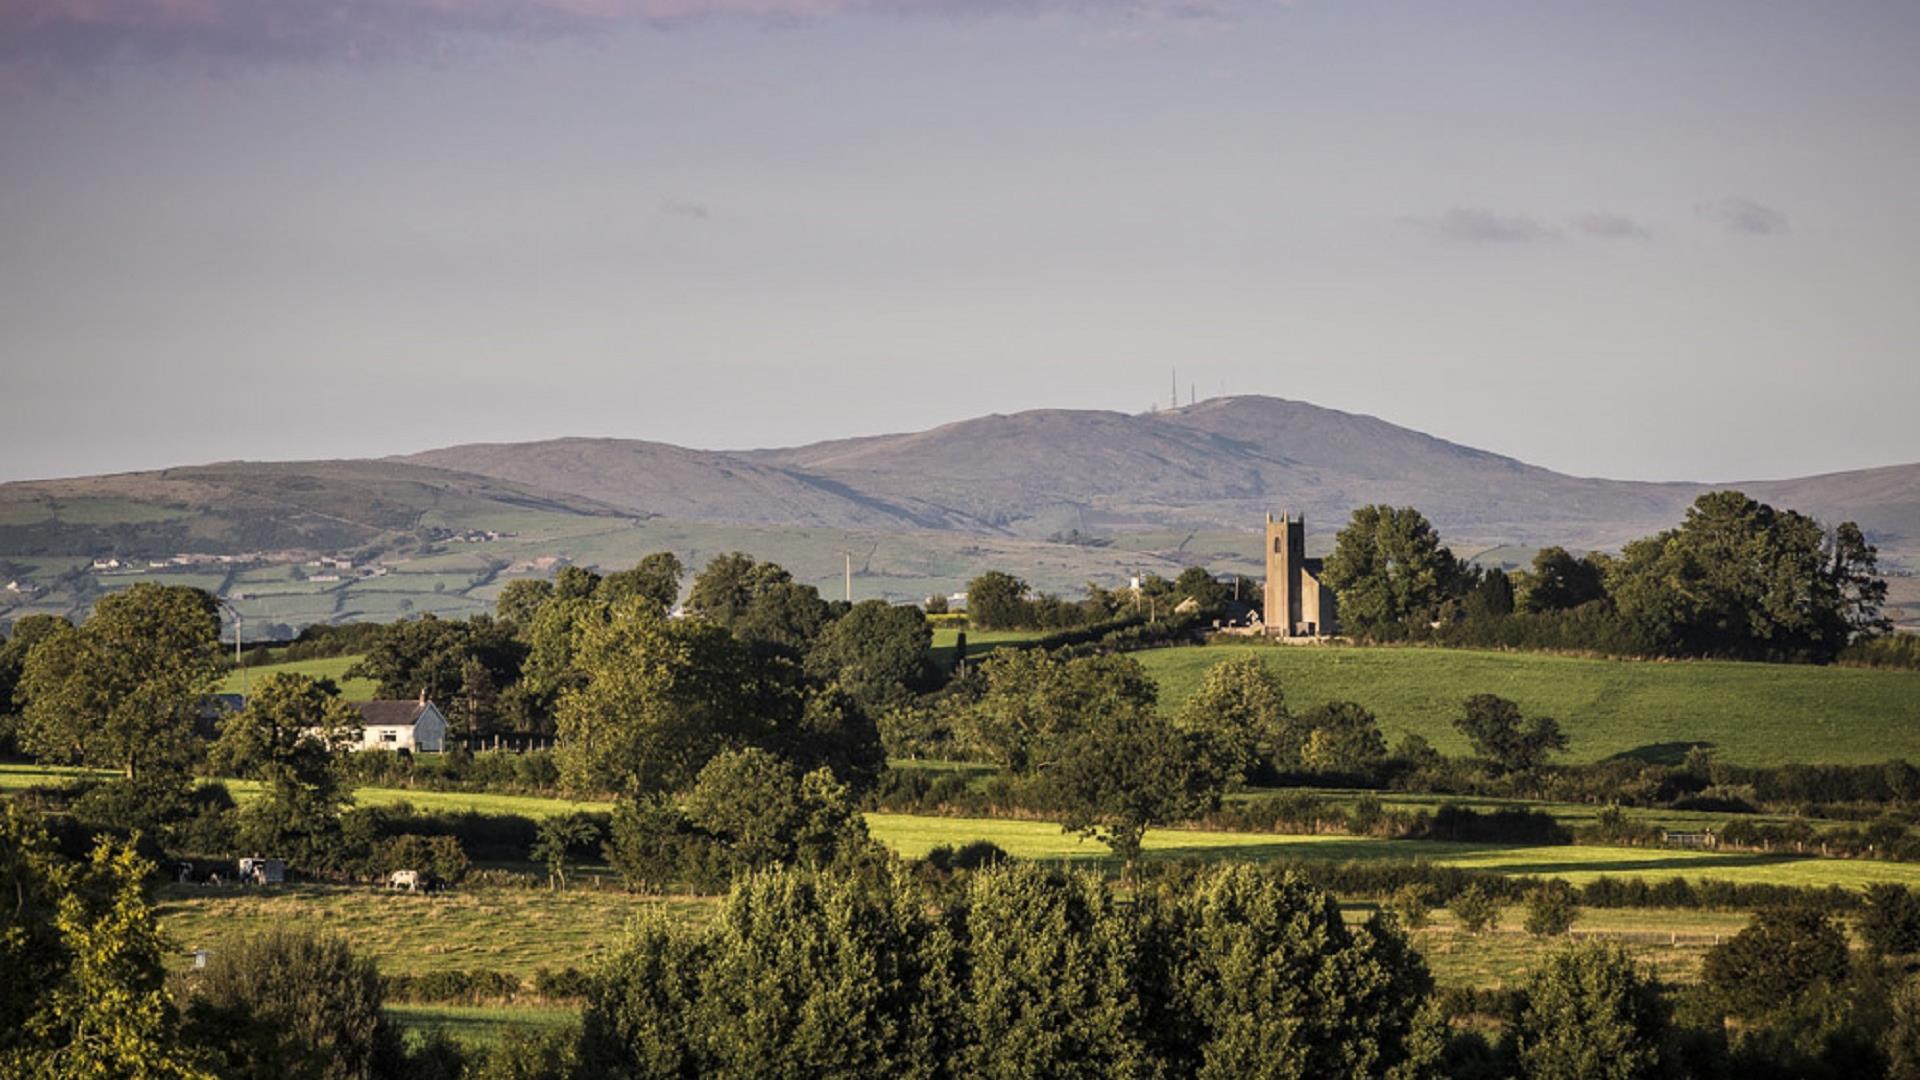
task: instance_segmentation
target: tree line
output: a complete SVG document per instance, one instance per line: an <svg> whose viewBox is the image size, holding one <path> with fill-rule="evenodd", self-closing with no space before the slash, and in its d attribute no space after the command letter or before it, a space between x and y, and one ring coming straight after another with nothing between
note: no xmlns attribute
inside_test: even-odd
<svg viewBox="0 0 1920 1080"><path fill-rule="evenodd" d="M1700 495L1678 527L1627 544L1618 556L1595 552L1579 557L1557 546L1538 551L1529 570L1513 573L1475 567L1457 558L1416 509L1372 505L1356 510L1324 563L1324 582L1336 592L1340 622L1345 632L1371 640L1430 640L1445 644L1571 649L1622 655L1709 657L1830 662L1858 643L1887 633L1891 625L1882 612L1888 588L1878 572L1877 551L1853 521L1828 529L1797 511L1776 509L1733 490Z"/></svg>

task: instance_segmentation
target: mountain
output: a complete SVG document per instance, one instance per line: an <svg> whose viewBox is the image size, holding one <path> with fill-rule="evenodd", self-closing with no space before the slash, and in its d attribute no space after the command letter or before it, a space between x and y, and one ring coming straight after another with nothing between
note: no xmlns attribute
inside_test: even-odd
<svg viewBox="0 0 1920 1080"><path fill-rule="evenodd" d="M463 445L381 460L219 464L85 478L0 484L0 625L30 612L82 613L102 591L160 577L222 592L254 628L487 610L503 582L564 563L626 567L650 551L669 549L696 568L721 551L746 550L837 596L851 557L855 595L908 600L955 589L986 568L1010 569L1041 589L1075 594L1091 579L1114 585L1137 573L1175 574L1186 564L1259 574L1260 523L1267 512L1305 513L1313 546L1323 551L1355 506L1378 501L1419 507L1460 554L1517 562L1545 543L1605 549L1674 525L1699 493L1728 485L1831 522L1857 520L1881 549L1897 619L1920 622L1920 465L1903 465L1787 480L1724 484L1628 482L1569 476L1364 416L1268 397L1228 397L1145 415L1089 410L1046 410L987 416L917 431L782 448L710 452L639 440L572 438L527 443Z"/></svg>
<svg viewBox="0 0 1920 1080"><path fill-rule="evenodd" d="M1317 533L1336 530L1354 506L1375 501L1418 506L1450 539L1486 545L1610 547L1674 524L1697 494L1723 485L1636 482L1574 477L1406 429L1373 417L1268 397L1225 397L1148 415L1085 410L1042 410L977 418L918 432L855 438L774 450L692 451L656 443L606 439L453 447L398 460L469 471L537 489L585 497L636 513L723 524L964 531L1034 538L1072 532L1109 537L1144 530L1251 530L1267 511L1305 513ZM1806 509L1827 520L1857 519L1891 550L1920 546L1920 464L1741 486L1755 496Z"/></svg>

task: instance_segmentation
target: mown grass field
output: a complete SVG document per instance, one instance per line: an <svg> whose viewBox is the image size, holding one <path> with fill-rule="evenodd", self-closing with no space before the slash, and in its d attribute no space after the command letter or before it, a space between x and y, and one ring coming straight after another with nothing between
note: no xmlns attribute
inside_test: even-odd
<svg viewBox="0 0 1920 1080"><path fill-rule="evenodd" d="M1331 700L1355 700L1375 712L1390 742L1405 732L1419 733L1448 755L1468 753L1468 744L1450 725L1463 699L1475 693L1495 693L1518 702L1527 713L1554 716L1571 738L1566 760L1593 761L1620 755L1675 762L1692 743L1707 743L1723 761L1758 765L1797 763L1875 763L1898 757L1920 761L1920 672L1729 662L1638 662L1453 649L1316 646L1221 645L1145 651L1134 655L1160 685L1162 707L1172 711L1192 693L1213 663L1255 655L1283 680L1290 706L1297 711Z"/></svg>
<svg viewBox="0 0 1920 1080"><path fill-rule="evenodd" d="M515 1027L547 1029L561 1026L579 1019L579 1011L571 1005L483 1005L401 1004L387 1006L384 1010L389 1018L409 1033L423 1034L439 1031L470 1047L491 1047L497 1045L508 1030Z"/></svg>

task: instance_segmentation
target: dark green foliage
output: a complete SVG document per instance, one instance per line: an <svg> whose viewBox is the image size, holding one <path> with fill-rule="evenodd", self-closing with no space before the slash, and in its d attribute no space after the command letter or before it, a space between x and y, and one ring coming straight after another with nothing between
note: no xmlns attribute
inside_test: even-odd
<svg viewBox="0 0 1920 1080"><path fill-rule="evenodd" d="M1208 669L1200 687L1183 703L1176 720L1182 730L1201 739L1220 773L1229 783L1241 783L1274 770L1297 768L1305 734L1289 717L1280 680L1257 656L1219 662Z"/></svg>
<svg viewBox="0 0 1920 1080"><path fill-rule="evenodd" d="M1109 888L1092 876L1053 874L1027 863L974 875L966 892L964 931L968 980L963 989L965 1024L957 1075L1014 1080L1037 1076L1128 1077L1152 1075L1145 1011L1134 972L1143 964L1138 928Z"/></svg>
<svg viewBox="0 0 1920 1080"><path fill-rule="evenodd" d="M1889 1001L1891 1020L1882 1043L1882 1048L1887 1055L1889 1080L1920 1080L1920 975L1906 977L1894 990Z"/></svg>
<svg viewBox="0 0 1920 1080"><path fill-rule="evenodd" d="M1024 581L1000 571L990 571L970 581L966 589L968 622L971 627L984 630L1017 628L1032 625L1032 615L1027 598L1028 587Z"/></svg>
<svg viewBox="0 0 1920 1080"><path fill-rule="evenodd" d="M1524 582L1523 610L1532 613L1569 611L1606 597L1604 578L1606 565L1603 559L1592 555L1578 559L1561 546L1550 546L1537 551Z"/></svg>
<svg viewBox="0 0 1920 1080"><path fill-rule="evenodd" d="M11 753L16 749L15 727L19 704L15 694L25 667L27 654L41 641L71 627L67 620L51 615L27 615L16 620L11 627L11 634L0 641L0 753Z"/></svg>
<svg viewBox="0 0 1920 1080"><path fill-rule="evenodd" d="M1524 901L1524 927L1528 933L1538 937L1560 936L1569 932L1578 917L1579 910L1573 889L1562 882L1551 882L1529 890Z"/></svg>
<svg viewBox="0 0 1920 1080"><path fill-rule="evenodd" d="M1555 719L1539 716L1524 722L1519 707L1512 701L1490 694L1480 694L1466 699L1461 716L1454 719L1454 727L1470 740L1476 752L1502 769L1513 772L1525 772L1541 767L1551 753L1565 749L1568 741Z"/></svg>
<svg viewBox="0 0 1920 1080"><path fill-rule="evenodd" d="M223 1076L253 1080L356 1080L389 1074L400 1052L398 1037L381 1012L382 988L372 961L356 956L341 938L295 930L276 930L228 941L215 948L206 969L195 973L189 982L186 1030L189 1040L211 1052Z"/></svg>
<svg viewBox="0 0 1920 1080"><path fill-rule="evenodd" d="M598 826L584 814L553 815L541 821L536 840L530 851L531 858L547 867L550 888L563 888L566 883L566 866L569 860L576 860L600 843L601 835Z"/></svg>
<svg viewBox="0 0 1920 1080"><path fill-rule="evenodd" d="M596 591L598 598L606 602L613 603L636 597L642 598L656 605L662 613L670 611L678 598L684 567L676 555L669 550L646 555L633 569L611 573L601 580Z"/></svg>
<svg viewBox="0 0 1920 1080"><path fill-rule="evenodd" d="M1123 716L1151 712L1158 690L1136 661L1124 656L1093 656L1069 659L1034 650L1002 650L978 666L986 688L960 718L963 736L969 744L1017 777L1039 771L1052 762L1070 737L1089 727Z"/></svg>
<svg viewBox="0 0 1920 1080"><path fill-rule="evenodd" d="M430 614L385 625L375 636L363 658L347 671L346 676L375 679L384 698L413 698L423 693L442 704L455 735L481 735L495 731L502 719L499 695L518 681L528 657L528 645L517 635L524 632L520 625L479 614L465 621L445 620Z"/></svg>
<svg viewBox="0 0 1920 1080"><path fill-rule="evenodd" d="M1202 566L1191 566L1181 572L1172 584L1172 592L1176 601L1190 599L1196 602L1200 614L1209 617L1217 615L1224 606L1231 594L1230 588L1216 581L1213 574Z"/></svg>
<svg viewBox="0 0 1920 1080"><path fill-rule="evenodd" d="M1131 868L1138 857L1142 838L1149 827L1177 822L1213 809L1219 803L1224 785L1203 746L1154 711L1130 710L1106 717L1098 726L1084 726L1061 740L1043 784L1049 800L1063 812L1062 827L1104 843Z"/></svg>
<svg viewBox="0 0 1920 1080"><path fill-rule="evenodd" d="M578 1065L579 1027L570 1024L550 1029L532 1028L514 1025L504 1031L499 1042L479 1060L470 1065L464 1075L464 1080L571 1080Z"/></svg>
<svg viewBox="0 0 1920 1080"><path fill-rule="evenodd" d="M921 609L908 605L893 605L881 600L868 600L855 605L822 632L804 661L808 675L818 680L836 682L862 709L872 714L906 703L915 692L928 688L932 678L930 650L932 634Z"/></svg>
<svg viewBox="0 0 1920 1080"><path fill-rule="evenodd" d="M771 562L761 563L742 553L734 552L715 557L693 580L686 602L687 611L714 625L727 629L743 642L796 656L804 653L829 620L829 608L815 588L794 582L786 570Z"/></svg>
<svg viewBox="0 0 1920 1080"><path fill-rule="evenodd" d="M1875 954L1881 956L1904 956L1920 952L1920 895L1905 886L1889 883L1867 886L1864 904L1858 924L1860 936Z"/></svg>
<svg viewBox="0 0 1920 1080"><path fill-rule="evenodd" d="M1444 604L1461 592L1465 580L1462 566L1449 549L1441 545L1433 527L1416 509L1377 505L1358 508L1336 538L1335 552L1325 560L1322 580L1337 593L1341 624L1351 632L1365 634L1427 624L1439 618Z"/></svg>
<svg viewBox="0 0 1920 1080"><path fill-rule="evenodd" d="M1242 864L1208 872L1189 889L1161 895L1155 908L1149 978L1166 980L1148 993L1158 1013L1152 1024L1171 1075L1202 1077L1379 1077L1421 1065L1417 1058L1438 1049L1416 1036L1421 1005L1433 985L1422 961L1388 919L1375 918L1362 927L1348 928L1333 898L1292 877L1278 877Z"/></svg>
<svg viewBox="0 0 1920 1080"><path fill-rule="evenodd" d="M1825 913L1807 907L1770 908L1757 913L1751 926L1708 952L1702 968L1702 982L1728 1014L1744 1018L1758 1018L1776 1010L1789 1007L1809 995L1832 988L1846 977L1849 965L1846 938Z"/></svg>
<svg viewBox="0 0 1920 1080"><path fill-rule="evenodd" d="M1460 929L1471 934L1484 933L1493 927L1500 915L1500 901L1481 884L1475 883L1456 895L1448 907Z"/></svg>
<svg viewBox="0 0 1920 1080"><path fill-rule="evenodd" d="M427 881L453 884L464 879L472 866L459 840L451 835L427 836L416 834L403 834L381 840L376 843L366 865L368 872L377 878L383 878L399 870L415 870Z"/></svg>
<svg viewBox="0 0 1920 1080"><path fill-rule="evenodd" d="M121 769L131 779L147 771L184 774L204 751L194 728L205 696L215 688L220 665L217 609L211 595L198 589L160 586L144 582L101 599L91 616L78 629L55 628L28 653L15 696L24 703L16 729L20 745L39 759Z"/></svg>
<svg viewBox="0 0 1920 1080"><path fill-rule="evenodd" d="M1330 702L1301 716L1295 726L1306 735L1298 756L1300 766L1312 772L1350 776L1364 776L1381 763L1386 756L1386 744L1372 712L1355 702Z"/></svg>
<svg viewBox="0 0 1920 1080"><path fill-rule="evenodd" d="M1519 1060L1527 1080L1647 1080L1664 1075L1662 1049L1666 1038L1667 1012L1653 984L1618 944L1590 942L1572 945L1552 955L1533 976L1513 1034Z"/></svg>

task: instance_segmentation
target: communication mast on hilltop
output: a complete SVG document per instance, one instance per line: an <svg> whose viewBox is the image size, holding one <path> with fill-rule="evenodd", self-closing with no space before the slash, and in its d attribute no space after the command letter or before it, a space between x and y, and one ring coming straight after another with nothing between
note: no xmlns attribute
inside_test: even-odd
<svg viewBox="0 0 1920 1080"><path fill-rule="evenodd" d="M1170 408L1177 410L1179 406L1177 382L1177 368L1170 369L1171 381L1171 385Z"/></svg>

